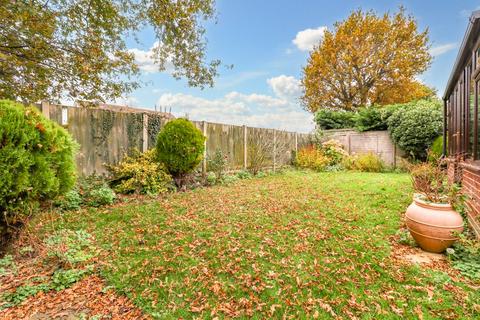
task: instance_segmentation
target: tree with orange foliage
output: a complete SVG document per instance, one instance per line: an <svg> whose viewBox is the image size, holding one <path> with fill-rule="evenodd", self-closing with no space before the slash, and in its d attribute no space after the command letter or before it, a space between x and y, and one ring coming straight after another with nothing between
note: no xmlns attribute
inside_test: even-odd
<svg viewBox="0 0 480 320"><path fill-rule="evenodd" d="M432 89L415 80L415 76L424 72L429 66L432 58L428 51L428 30L420 32L414 17L405 14L405 9L401 8L398 12L392 15L387 13L382 16L378 16L372 11L365 12L361 10L354 11L346 20L335 24L333 32L327 30L321 43L311 53L304 71L302 82L304 93L302 99L305 109L314 112L323 108L337 110L345 110L356 111L360 106L380 105L396 103L402 103L435 95Z"/></svg>

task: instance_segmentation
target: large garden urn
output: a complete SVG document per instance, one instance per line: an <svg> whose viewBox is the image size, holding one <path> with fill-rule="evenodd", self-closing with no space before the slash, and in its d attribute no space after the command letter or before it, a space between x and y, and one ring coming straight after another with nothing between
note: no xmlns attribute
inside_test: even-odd
<svg viewBox="0 0 480 320"><path fill-rule="evenodd" d="M407 209L405 216L407 226L412 236L420 247L424 250L430 252L439 253L444 251L454 243L458 238L458 234L463 231L463 219L461 215L454 210L450 204L446 203L433 203L423 200L419 194L415 194L412 203Z"/></svg>

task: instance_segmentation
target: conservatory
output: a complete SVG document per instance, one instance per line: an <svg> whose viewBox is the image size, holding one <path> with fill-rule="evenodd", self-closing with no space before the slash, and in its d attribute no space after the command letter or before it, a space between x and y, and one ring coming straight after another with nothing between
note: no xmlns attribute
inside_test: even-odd
<svg viewBox="0 0 480 320"><path fill-rule="evenodd" d="M468 195L468 219L477 234L480 237L480 160L479 131L479 118L478 109L480 89L480 10L473 12L469 20L468 26L453 68L449 78L443 98L444 104L444 138L443 153L448 159L448 175L451 182L461 183L463 191Z"/></svg>

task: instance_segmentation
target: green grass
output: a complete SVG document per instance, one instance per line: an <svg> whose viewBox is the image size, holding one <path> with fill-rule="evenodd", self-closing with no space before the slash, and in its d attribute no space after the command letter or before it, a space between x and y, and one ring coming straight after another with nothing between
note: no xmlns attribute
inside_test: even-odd
<svg viewBox="0 0 480 320"><path fill-rule="evenodd" d="M293 171L284 174L258 179L244 180L229 186L220 186L169 195L165 199L127 205L111 209L91 209L87 211L69 213L56 222L55 228L84 229L95 235L97 243L107 253L103 263L103 275L116 290L127 295L143 310L156 318L175 319L228 317L279 318L330 318L335 315L345 318L381 319L418 318L422 313L423 319L462 318L478 317L480 294L465 283L452 279L446 274L417 267L397 265L390 257L390 239L401 225L401 218L411 198L410 179L405 174L347 173L309 173Z"/></svg>

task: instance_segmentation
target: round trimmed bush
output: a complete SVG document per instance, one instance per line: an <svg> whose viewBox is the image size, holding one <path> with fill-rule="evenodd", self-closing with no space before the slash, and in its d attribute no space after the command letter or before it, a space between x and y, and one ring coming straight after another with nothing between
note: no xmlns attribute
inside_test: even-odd
<svg viewBox="0 0 480 320"><path fill-rule="evenodd" d="M388 119L388 129L393 141L412 158L422 160L427 159L427 152L433 142L442 132L443 120L443 116L440 101L434 101L424 100L413 103L408 107L399 109L392 114Z"/></svg>
<svg viewBox="0 0 480 320"><path fill-rule="evenodd" d="M21 104L5 100L0 100L0 231L0 242L10 235L12 230L16 230L42 201L52 199L69 191L74 185L76 178L74 158L77 145L66 130L54 122L47 119L34 107L25 107Z"/></svg>
<svg viewBox="0 0 480 320"><path fill-rule="evenodd" d="M191 122L185 119L176 119L167 123L159 133L157 137L156 147L158 160L163 163L168 171L175 179L177 185L181 185L185 175L193 171L200 163L203 155L205 138L200 130L195 127Z"/></svg>

